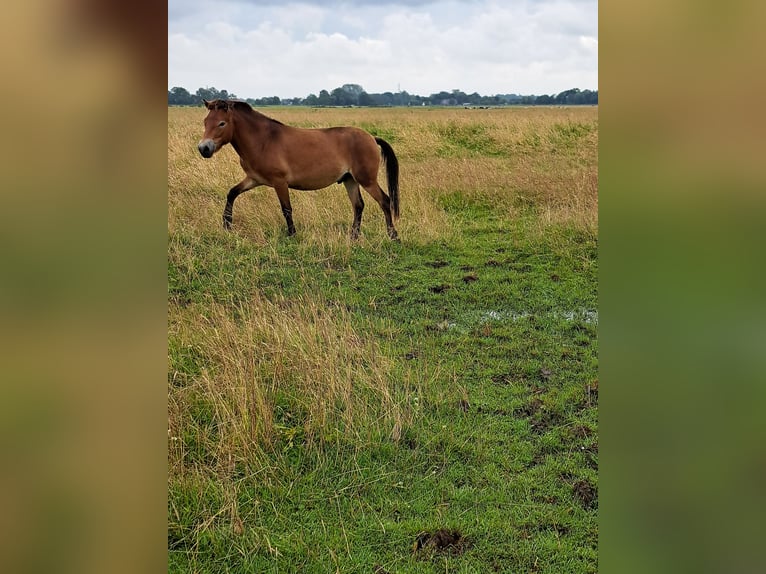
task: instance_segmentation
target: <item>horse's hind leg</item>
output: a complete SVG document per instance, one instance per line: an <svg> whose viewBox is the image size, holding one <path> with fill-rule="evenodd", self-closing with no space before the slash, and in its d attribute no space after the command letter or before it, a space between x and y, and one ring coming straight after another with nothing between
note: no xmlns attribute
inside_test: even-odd
<svg viewBox="0 0 766 574"><path fill-rule="evenodd" d="M231 229L232 219L233 203L240 194L257 186L256 182L251 179L252 178L247 177L229 190L225 207L223 214L223 225L226 230Z"/></svg>
<svg viewBox="0 0 766 574"><path fill-rule="evenodd" d="M346 189L354 211L354 217L350 235L352 239L358 239L360 232L360 226L364 207L364 203L360 191L359 183L349 175L348 175L342 180Z"/></svg>
<svg viewBox="0 0 766 574"><path fill-rule="evenodd" d="M398 234L394 226L391 214L390 202L390 198L381 188L377 181L373 180L370 184L366 185L363 184L364 189L377 201L383 211L386 223L388 235L393 240L398 240Z"/></svg>
<svg viewBox="0 0 766 574"><path fill-rule="evenodd" d="M276 191L287 226L287 232L288 236L293 236L296 232L292 217L292 211L289 193L289 189L287 183L281 183L274 186L275 191Z"/></svg>

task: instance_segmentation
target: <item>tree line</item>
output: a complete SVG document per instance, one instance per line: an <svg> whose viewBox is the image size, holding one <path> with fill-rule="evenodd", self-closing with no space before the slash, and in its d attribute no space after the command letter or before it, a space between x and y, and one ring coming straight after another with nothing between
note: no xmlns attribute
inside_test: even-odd
<svg viewBox="0 0 766 574"><path fill-rule="evenodd" d="M198 89L194 94L182 87L174 87L168 90L168 105L183 106L201 105L202 100L225 99L243 99L251 105L258 107L276 105L339 106L383 107L398 106L470 106L474 107L516 105L598 105L598 91L570 89L555 95L534 95L500 94L489 96L484 96L477 93L467 94L457 88L449 92L443 91L425 97L402 91L398 92L368 93L358 84L345 84L331 91L321 90L318 95L313 93L304 98L281 98L277 96L257 98L238 98L235 94L211 87Z"/></svg>

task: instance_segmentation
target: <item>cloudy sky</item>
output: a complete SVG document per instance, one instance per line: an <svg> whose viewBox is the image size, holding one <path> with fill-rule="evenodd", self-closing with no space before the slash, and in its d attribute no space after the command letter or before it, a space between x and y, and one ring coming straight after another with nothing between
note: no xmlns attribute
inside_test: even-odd
<svg viewBox="0 0 766 574"><path fill-rule="evenodd" d="M511 93L540 95L555 94L570 88L598 89L598 19L597 0L364 0L360 1L168 0L168 87L181 86L193 93L200 87L222 88L242 98L278 97L303 97L350 83L361 85L368 93L405 91L422 96L454 89L488 95Z"/></svg>

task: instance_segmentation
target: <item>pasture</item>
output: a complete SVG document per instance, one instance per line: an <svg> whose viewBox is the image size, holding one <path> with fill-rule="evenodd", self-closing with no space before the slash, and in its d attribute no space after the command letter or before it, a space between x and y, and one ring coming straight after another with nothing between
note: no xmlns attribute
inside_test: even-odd
<svg viewBox="0 0 766 574"><path fill-rule="evenodd" d="M348 238L353 212L342 184L314 192L290 191L297 235L288 238L275 191L261 186L238 197L231 232L222 229L221 218L228 189L243 178L238 159L230 145L208 160L197 153L205 108L168 109L168 547L170 572L340 572L344 573L533 572L556 574L597 572L598 450L597 311L598 109L593 107L488 109L416 108L359 109L265 108L260 111L287 124L303 127L358 126L388 141L398 155L401 210L398 243L389 241L379 206L363 192L366 207L358 241Z"/></svg>

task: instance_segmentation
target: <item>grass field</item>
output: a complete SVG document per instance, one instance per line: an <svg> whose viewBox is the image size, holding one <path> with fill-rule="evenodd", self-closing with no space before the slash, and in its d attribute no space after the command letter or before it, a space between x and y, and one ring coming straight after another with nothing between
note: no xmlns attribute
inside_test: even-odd
<svg viewBox="0 0 766 574"><path fill-rule="evenodd" d="M357 125L391 142L400 160L401 243L388 241L380 208L368 195L359 241L348 240L352 209L341 184L318 192L291 192L297 235L289 239L274 191L261 187L242 195L234 206L234 229L227 233L220 226L226 191L243 176L231 146L205 161L197 152L205 109L168 109L168 346L168 543L170 572L510 573L597 572L598 508L597 254L598 108L422 109L317 109L288 107L262 110L285 123L306 127Z"/></svg>

